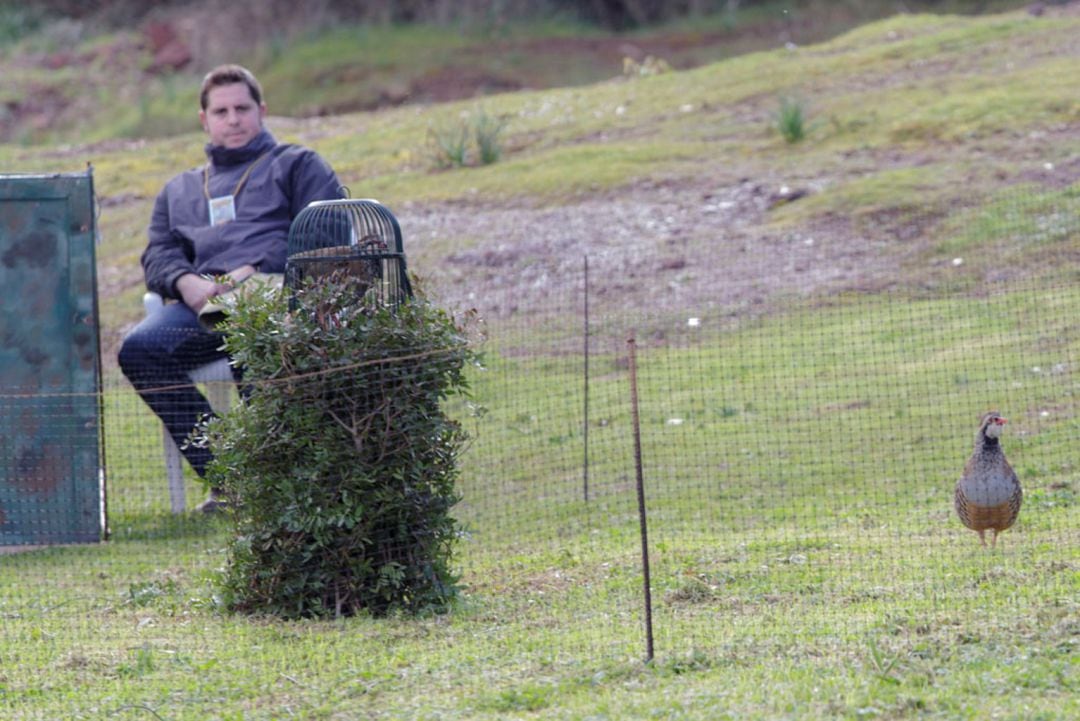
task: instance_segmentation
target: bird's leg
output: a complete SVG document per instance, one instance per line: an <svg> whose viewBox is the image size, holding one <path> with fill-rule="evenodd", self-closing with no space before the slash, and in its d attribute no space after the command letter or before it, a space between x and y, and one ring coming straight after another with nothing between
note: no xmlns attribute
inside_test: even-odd
<svg viewBox="0 0 1080 721"><path fill-rule="evenodd" d="M978 532L980 540L981 545L986 548L987 544L985 538L985 531L983 530L979 530Z"/></svg>
<svg viewBox="0 0 1080 721"><path fill-rule="evenodd" d="M996 548L996 542L998 535L998 531L997 529L993 529L993 533L991 543L991 548Z"/></svg>

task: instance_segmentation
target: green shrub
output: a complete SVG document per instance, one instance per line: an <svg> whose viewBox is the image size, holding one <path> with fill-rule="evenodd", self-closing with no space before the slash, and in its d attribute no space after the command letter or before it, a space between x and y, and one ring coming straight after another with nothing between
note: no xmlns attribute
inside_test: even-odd
<svg viewBox="0 0 1080 721"><path fill-rule="evenodd" d="M368 293L361 298L351 282L332 276L297 293L293 310L280 292L266 290L248 296L226 320L227 348L245 371L245 401L225 417L211 422L203 435L215 454L207 479L233 498L235 533L224 578L225 594L234 610L273 614L287 618L444 609L456 595L456 578L451 569L452 549L459 530L449 511L456 502L457 458L466 436L458 423L444 415L440 405L449 395L468 393L463 367L475 359L463 326L420 295L393 310Z"/></svg>

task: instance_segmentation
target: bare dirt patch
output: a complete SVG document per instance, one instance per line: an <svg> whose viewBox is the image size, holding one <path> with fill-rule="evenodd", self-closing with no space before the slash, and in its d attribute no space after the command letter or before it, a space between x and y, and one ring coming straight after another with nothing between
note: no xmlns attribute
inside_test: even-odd
<svg viewBox="0 0 1080 721"><path fill-rule="evenodd" d="M665 184L642 182L614 193L577 199L552 208L477 204L406 205L399 213L412 268L429 277L436 294L451 307L474 307L492 319L540 309L572 308L581 303L586 257L589 265L590 299L598 313L618 313L631 309L662 315L678 312L693 315L712 312L735 316L780 297L801 297L821 292L878 286L895 276L898 263L924 250L915 239L897 243L887 237L859 234L843 221L795 231L770 228L768 211L775 202L778 184L753 180L728 181L699 179ZM431 251L457 238L467 245L444 254Z"/></svg>

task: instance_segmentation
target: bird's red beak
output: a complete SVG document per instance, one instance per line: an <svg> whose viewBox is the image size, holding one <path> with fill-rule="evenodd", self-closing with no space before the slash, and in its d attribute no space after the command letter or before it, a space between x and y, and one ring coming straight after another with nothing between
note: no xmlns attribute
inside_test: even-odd
<svg viewBox="0 0 1080 721"><path fill-rule="evenodd" d="M997 425L1004 425L1007 423L1007 419L1000 417L994 419L994 423Z"/></svg>

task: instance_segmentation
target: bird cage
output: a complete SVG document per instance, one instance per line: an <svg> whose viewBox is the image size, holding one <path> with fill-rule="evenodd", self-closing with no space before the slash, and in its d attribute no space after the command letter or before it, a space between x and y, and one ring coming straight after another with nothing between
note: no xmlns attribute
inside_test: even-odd
<svg viewBox="0 0 1080 721"><path fill-rule="evenodd" d="M382 303L395 307L413 295L407 275L401 231L395 216L379 202L372 199L312 201L292 222L288 237L285 285L293 292L307 284L331 275L344 276L359 287L361 294L373 293Z"/></svg>

